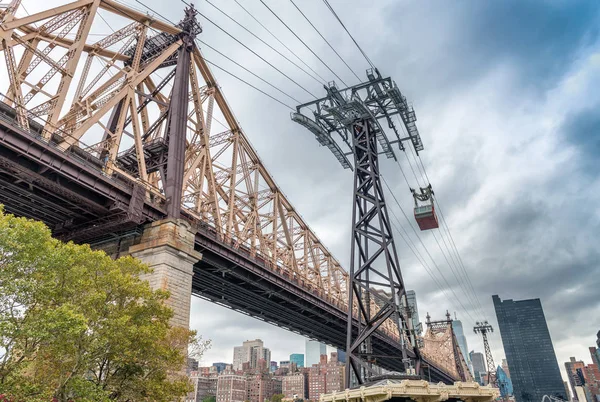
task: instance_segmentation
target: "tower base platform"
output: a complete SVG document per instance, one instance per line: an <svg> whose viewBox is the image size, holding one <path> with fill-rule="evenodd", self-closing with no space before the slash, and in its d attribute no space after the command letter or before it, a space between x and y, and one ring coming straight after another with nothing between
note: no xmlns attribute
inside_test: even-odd
<svg viewBox="0 0 600 402"><path fill-rule="evenodd" d="M452 386L441 383L435 384L422 380L398 380L386 379L372 385L321 395L320 402L360 402L407 401L411 400L417 402L452 401L475 402L490 402L498 398L500 394L499 389L488 386L482 386L475 382L455 382Z"/></svg>

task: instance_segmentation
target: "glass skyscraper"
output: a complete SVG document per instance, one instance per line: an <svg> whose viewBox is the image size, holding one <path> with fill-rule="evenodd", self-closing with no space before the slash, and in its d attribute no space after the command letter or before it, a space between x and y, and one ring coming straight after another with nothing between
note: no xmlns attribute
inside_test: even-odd
<svg viewBox="0 0 600 402"><path fill-rule="evenodd" d="M488 373L487 372L486 366L483 354L480 352L471 351L469 354L470 359L472 363L473 371L473 375L475 379L478 383L482 384L482 374Z"/></svg>
<svg viewBox="0 0 600 402"><path fill-rule="evenodd" d="M407 302L412 311L412 320L411 318L413 328L418 335L422 335L422 326L420 322L417 303L415 291L411 290L406 291Z"/></svg>
<svg viewBox="0 0 600 402"><path fill-rule="evenodd" d="M306 339L305 346L305 367L310 368L314 364L318 364L320 360L320 355L327 355L327 346L323 343L314 340Z"/></svg>
<svg viewBox="0 0 600 402"><path fill-rule="evenodd" d="M505 353L507 359L515 397L517 402L540 402L545 394L566 400L565 390L552 342L545 318L540 299L534 299L515 301L509 299L503 301L495 294L493 300Z"/></svg>
<svg viewBox="0 0 600 402"><path fill-rule="evenodd" d="M510 396L514 393L511 379L508 376L502 367L498 366L497 368L496 377L499 388L501 393L501 397L506 400Z"/></svg>
<svg viewBox="0 0 600 402"><path fill-rule="evenodd" d="M458 344L464 359L467 365L472 372L472 368L470 356L468 352L468 347L461 320L452 320L452 327L455 335L457 339Z"/></svg>
<svg viewBox="0 0 600 402"><path fill-rule="evenodd" d="M298 369L299 368L304 367L304 354L291 354L290 357L290 362L296 364Z"/></svg>

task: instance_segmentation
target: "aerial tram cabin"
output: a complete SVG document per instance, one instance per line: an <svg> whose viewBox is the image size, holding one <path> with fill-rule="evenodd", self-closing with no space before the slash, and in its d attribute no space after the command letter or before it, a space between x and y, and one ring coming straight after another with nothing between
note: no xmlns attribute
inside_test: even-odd
<svg viewBox="0 0 600 402"><path fill-rule="evenodd" d="M435 211L433 196L434 194L430 185L425 188L419 188L420 193L418 193L413 189L411 189L415 202L414 215L421 231L439 228L438 220Z"/></svg>

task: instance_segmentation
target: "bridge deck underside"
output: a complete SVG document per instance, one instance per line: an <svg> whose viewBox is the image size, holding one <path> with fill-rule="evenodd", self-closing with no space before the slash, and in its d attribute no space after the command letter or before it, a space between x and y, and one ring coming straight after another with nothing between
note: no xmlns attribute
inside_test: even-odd
<svg viewBox="0 0 600 402"><path fill-rule="evenodd" d="M201 230L196 237L197 250L203 254L202 260L195 265L192 291L195 295L305 336L316 339L338 348L346 350L346 311L323 301L318 295L307 291L282 274L263 266L242 249L237 249L219 242L209 230L205 231ZM399 371L403 369L400 347L395 341L377 333L373 347L375 356L398 356L393 358L376 357L377 364L386 369ZM430 370L431 380L452 383L453 379L432 365ZM354 324L356 333L358 323Z"/></svg>

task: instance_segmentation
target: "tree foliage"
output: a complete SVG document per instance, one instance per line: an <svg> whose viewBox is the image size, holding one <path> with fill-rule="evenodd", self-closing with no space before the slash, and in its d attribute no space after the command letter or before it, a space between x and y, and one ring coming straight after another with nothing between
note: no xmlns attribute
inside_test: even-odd
<svg viewBox="0 0 600 402"><path fill-rule="evenodd" d="M209 396L205 396L202 400L202 402L216 402L216 396L212 395L207 395Z"/></svg>
<svg viewBox="0 0 600 402"><path fill-rule="evenodd" d="M282 400L285 396L284 394L275 394L271 397L270 402L281 402Z"/></svg>
<svg viewBox="0 0 600 402"><path fill-rule="evenodd" d="M197 355L210 345L187 329L170 327L169 320L173 313L164 303L169 293L159 290L153 291L146 282L139 279L139 274L149 273L149 268L134 258L126 257L113 260L101 251L92 251L89 246L61 242L51 237L50 230L42 223L6 214L0 208L0 401L3 395L13 401L169 401L190 391L190 384L183 371L187 346L191 343Z"/></svg>

